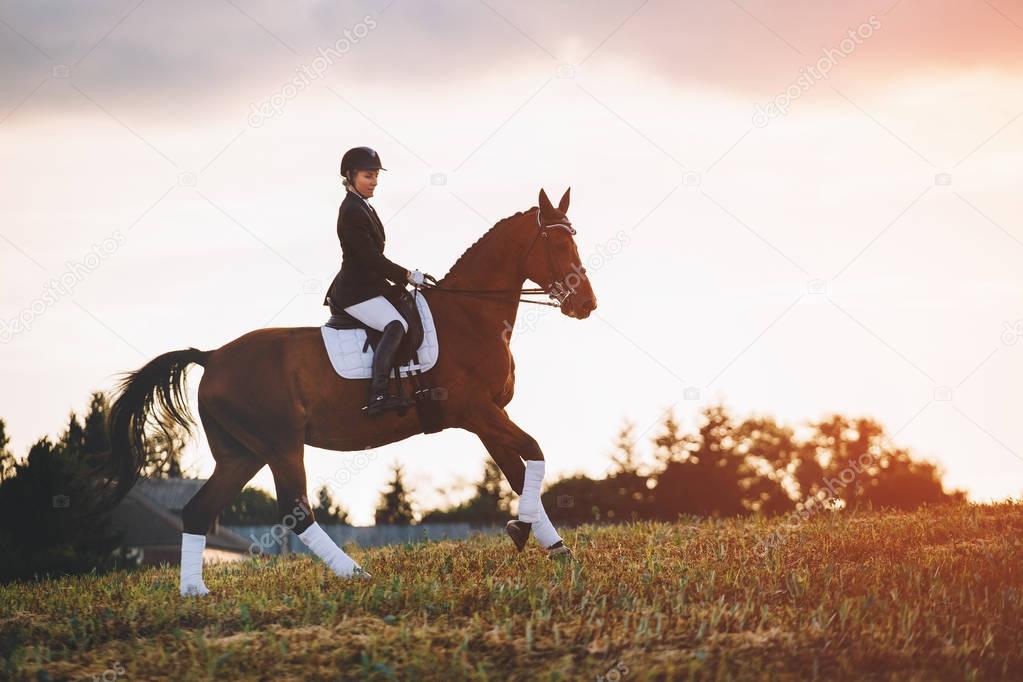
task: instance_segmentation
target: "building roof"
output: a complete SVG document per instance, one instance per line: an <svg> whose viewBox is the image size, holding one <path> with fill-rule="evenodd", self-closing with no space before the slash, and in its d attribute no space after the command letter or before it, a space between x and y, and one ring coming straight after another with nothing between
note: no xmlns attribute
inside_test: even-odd
<svg viewBox="0 0 1023 682"><path fill-rule="evenodd" d="M142 479L113 511L111 517L112 528L124 534L122 542L125 546L141 547L163 545L180 545L183 526L180 516L180 509L174 510L163 506L156 500L167 500L169 504L177 504L178 497L192 485L196 491L206 481L201 479ZM237 552L248 552L250 541L216 523L213 531L207 534L206 548Z"/></svg>
<svg viewBox="0 0 1023 682"><path fill-rule="evenodd" d="M205 483L208 479L172 478L142 478L138 482L134 488L163 508L172 512L179 513Z"/></svg>

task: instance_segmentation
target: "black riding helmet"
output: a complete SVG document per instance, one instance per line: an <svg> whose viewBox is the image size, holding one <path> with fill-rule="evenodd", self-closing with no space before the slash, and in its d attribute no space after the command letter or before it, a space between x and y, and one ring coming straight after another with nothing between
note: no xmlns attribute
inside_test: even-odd
<svg viewBox="0 0 1023 682"><path fill-rule="evenodd" d="M382 167L382 163L379 155L376 151L368 147L355 147L347 151L343 156L340 167L341 175L347 178L350 171L357 170L388 170Z"/></svg>

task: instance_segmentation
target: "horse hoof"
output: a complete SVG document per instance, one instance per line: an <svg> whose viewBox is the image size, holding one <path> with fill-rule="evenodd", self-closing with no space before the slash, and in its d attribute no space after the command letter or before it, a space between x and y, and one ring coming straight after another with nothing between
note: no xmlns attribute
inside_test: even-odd
<svg viewBox="0 0 1023 682"><path fill-rule="evenodd" d="M356 566L353 571L350 577L369 581L372 577L372 575L360 566Z"/></svg>
<svg viewBox="0 0 1023 682"><path fill-rule="evenodd" d="M523 550L531 531L531 524L526 522L516 520L512 520L506 523L506 531L513 541L519 553Z"/></svg>
<svg viewBox="0 0 1023 682"><path fill-rule="evenodd" d="M182 597L199 597L208 595L210 592L203 582L180 587L179 592Z"/></svg>
<svg viewBox="0 0 1023 682"><path fill-rule="evenodd" d="M548 558L553 560L557 559L566 560L570 560L574 559L574 555L568 547L563 544L564 543L560 541L548 549Z"/></svg>

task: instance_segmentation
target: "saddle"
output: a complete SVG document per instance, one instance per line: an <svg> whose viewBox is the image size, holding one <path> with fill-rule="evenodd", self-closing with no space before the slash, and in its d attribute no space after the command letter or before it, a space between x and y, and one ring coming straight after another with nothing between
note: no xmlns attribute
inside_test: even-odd
<svg viewBox="0 0 1023 682"><path fill-rule="evenodd" d="M398 384L398 393L402 398L406 397L400 367L411 362L419 364L418 351L424 339L425 331L419 308L411 293L401 285L394 284L383 295L396 309L409 326L394 355L390 372ZM434 433L443 429L443 414L440 401L446 398L446 390L428 384L416 371L408 376L412 384L412 397L424 433ZM382 332L372 328L335 305L328 295L327 300L331 314L324 326L335 329L363 329L367 335L362 351L372 348L375 354ZM399 408L397 413L403 417L407 408Z"/></svg>
<svg viewBox="0 0 1023 682"><path fill-rule="evenodd" d="M410 292L400 285L392 285L383 296L394 306L408 325L408 329L394 355L392 369L406 364L412 360L424 337L423 325L418 308ZM382 332L372 328L335 305L328 295L327 299L331 314L325 326L336 329L364 329L366 333L366 343L363 348L364 353L369 346L375 352L379 341L382 336Z"/></svg>

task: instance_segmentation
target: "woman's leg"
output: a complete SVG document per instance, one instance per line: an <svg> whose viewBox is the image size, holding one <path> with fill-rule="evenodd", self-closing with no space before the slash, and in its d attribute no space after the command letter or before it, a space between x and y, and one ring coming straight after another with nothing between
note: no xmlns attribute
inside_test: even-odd
<svg viewBox="0 0 1023 682"><path fill-rule="evenodd" d="M389 392L389 386L394 356L406 333L408 325L393 305L383 296L378 296L371 299L346 307L345 311L368 326L383 332L375 348L372 363L372 374L367 405L363 408L369 416L379 415L386 410L394 408L405 409L411 402Z"/></svg>
<svg viewBox="0 0 1023 682"><path fill-rule="evenodd" d="M343 308L347 313L376 330L383 331L389 322L396 320L400 322L405 332L409 331L407 323L398 311L383 295Z"/></svg>

